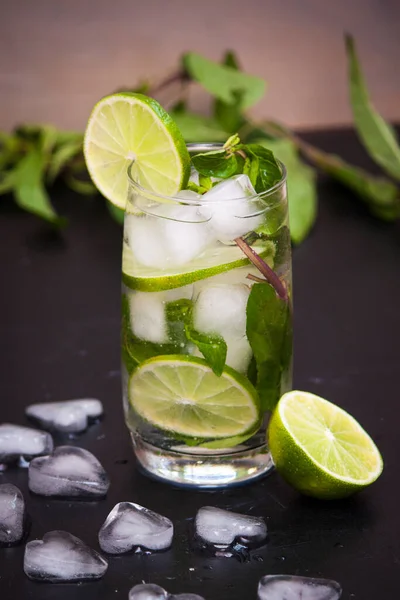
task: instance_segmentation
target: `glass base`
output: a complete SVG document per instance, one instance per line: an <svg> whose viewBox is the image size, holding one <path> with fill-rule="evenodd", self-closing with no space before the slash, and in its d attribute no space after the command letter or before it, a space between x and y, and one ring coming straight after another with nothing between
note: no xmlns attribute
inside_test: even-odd
<svg viewBox="0 0 400 600"><path fill-rule="evenodd" d="M206 450L202 452L194 447L192 452L185 446L185 453L178 450L167 450L156 447L143 440L140 436L131 434L135 453L140 465L148 475L172 484L188 487L205 488L217 488L245 484L268 474L273 468L273 462L266 443L255 448L239 450L230 453Z"/></svg>

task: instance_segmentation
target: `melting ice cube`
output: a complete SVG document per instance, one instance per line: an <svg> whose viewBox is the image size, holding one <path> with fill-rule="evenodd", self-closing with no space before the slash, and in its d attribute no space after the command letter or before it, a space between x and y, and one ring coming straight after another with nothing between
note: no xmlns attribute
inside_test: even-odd
<svg viewBox="0 0 400 600"><path fill-rule="evenodd" d="M297 576L283 575L267 575L260 580L258 588L258 600L338 600L341 596L342 591L340 585L335 581Z"/></svg>
<svg viewBox="0 0 400 600"><path fill-rule="evenodd" d="M53 441L51 435L48 433L34 429L6 423L0 425L0 464L4 463L6 464L14 462L21 457L28 460L33 457L49 453L53 448Z"/></svg>
<svg viewBox="0 0 400 600"><path fill-rule="evenodd" d="M29 542L26 546L24 560L24 570L27 576L32 579L53 582L65 582L100 579L108 569L108 563L94 550L88 547L78 538L64 531L52 531L45 534L42 540L36 540Z"/></svg>
<svg viewBox="0 0 400 600"><path fill-rule="evenodd" d="M169 596L167 592L161 587L157 585L149 583L150 584L140 584L136 585L130 590L129 595L129 600L169 600Z"/></svg>
<svg viewBox="0 0 400 600"><path fill-rule="evenodd" d="M37 458L31 461L29 468L29 489L34 493L47 496L68 496L101 497L107 493L109 486L108 476L97 458L87 450L78 447L68 446L61 446L56 448L51 455Z"/></svg>
<svg viewBox="0 0 400 600"><path fill-rule="evenodd" d="M204 333L215 333L221 335L227 344L227 351L226 364L242 373L246 371L252 355L252 351L246 335L246 310L250 289L246 284L211 284L202 288L195 303L193 316L195 329Z"/></svg>
<svg viewBox="0 0 400 600"><path fill-rule="evenodd" d="M251 199L256 193L247 175L241 174L220 182L202 196L203 205L199 209L200 214L205 218L209 219L209 226L218 240L224 243L231 243L236 238L255 230L263 223L265 207L260 199Z"/></svg>
<svg viewBox="0 0 400 600"><path fill-rule="evenodd" d="M165 245L165 249L166 255L170 257L169 265L176 267L184 265L188 263L195 258L201 255L208 245L215 239L210 232L207 221L199 212L197 206L181 205L166 205L164 212L164 218L159 220Z"/></svg>
<svg viewBox="0 0 400 600"><path fill-rule="evenodd" d="M186 593L175 595L171 595L159 585L151 584L140 584L133 587L129 593L129 600L204 600L204 598L196 594Z"/></svg>
<svg viewBox="0 0 400 600"><path fill-rule="evenodd" d="M129 295L130 315L130 321L133 334L139 339L158 344L162 344L168 341L167 325L165 311L163 292L147 292L135 291Z"/></svg>
<svg viewBox="0 0 400 600"><path fill-rule="evenodd" d="M20 490L15 486L8 483L0 484L0 545L8 546L16 544L21 541L24 533L25 511L25 504L23 496Z"/></svg>
<svg viewBox="0 0 400 600"><path fill-rule="evenodd" d="M201 254L214 238L207 224L207 219L200 214L196 205L164 204L157 204L152 210L151 214L144 214L140 216L130 215L125 224L125 236L136 260L145 267L163 270L179 267L189 262ZM190 194L190 199L193 200L193 192L184 191L185 196L183 200L188 199L186 196Z"/></svg>
<svg viewBox="0 0 400 600"><path fill-rule="evenodd" d="M89 421L98 419L103 413L103 408L102 404L99 400L90 398L58 402L33 404L27 407L25 412L28 417L38 422L40 426L46 429L55 430L62 432L77 433L87 429Z"/></svg>
<svg viewBox="0 0 400 600"><path fill-rule="evenodd" d="M267 536L267 527L263 518L244 515L209 506L204 506L197 513L195 521L195 530L197 536L208 544L217 548L227 548L236 541L244 545L250 545L259 544L265 541Z"/></svg>
<svg viewBox="0 0 400 600"><path fill-rule="evenodd" d="M140 339L154 343L161 344L168 342L167 320L165 310L166 304L181 299L191 299L193 291L193 284L170 290L159 292L145 292L135 291L129 293L130 321L133 334Z"/></svg>
<svg viewBox="0 0 400 600"><path fill-rule="evenodd" d="M118 554L128 552L135 548L142 548L155 551L167 549L171 544L173 536L173 524L169 519L135 503L125 502L121 502L115 506L108 516L99 533L99 543L103 551L112 554Z"/></svg>

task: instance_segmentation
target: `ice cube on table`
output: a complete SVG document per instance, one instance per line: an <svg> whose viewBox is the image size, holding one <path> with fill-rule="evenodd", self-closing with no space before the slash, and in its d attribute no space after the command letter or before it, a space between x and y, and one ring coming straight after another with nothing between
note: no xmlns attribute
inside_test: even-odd
<svg viewBox="0 0 400 600"><path fill-rule="evenodd" d="M246 335L246 311L247 303L251 288L244 284L211 284L203 286L194 304L193 321L195 329L205 334L217 334L223 337L227 345L227 351L226 364L240 372L246 372L252 356L252 351Z"/></svg>
<svg viewBox="0 0 400 600"><path fill-rule="evenodd" d="M52 531L45 534L42 540L33 540L26 545L24 559L24 572L31 579L52 582L71 582L100 579L108 569L108 562L98 553L89 547L78 538L64 531Z"/></svg>
<svg viewBox="0 0 400 600"><path fill-rule="evenodd" d="M335 581L298 576L282 575L266 575L260 581L258 587L258 600L338 600L341 596L342 592L340 584Z"/></svg>
<svg viewBox="0 0 400 600"><path fill-rule="evenodd" d="M5 423L0 425L0 464L7 464L15 462L21 458L28 460L33 457L41 455L47 454L53 450L53 439L49 433L30 428L12 424Z"/></svg>
<svg viewBox="0 0 400 600"><path fill-rule="evenodd" d="M129 591L129 600L204 600L203 597L196 594L185 593L174 595L169 594L168 592L161 587L157 585L149 583L143 583L135 586Z"/></svg>
<svg viewBox="0 0 400 600"><path fill-rule="evenodd" d="M20 490L15 486L9 483L0 484L0 546L10 546L19 543L23 537L24 533L24 525L26 516L25 509L25 504L23 496Z"/></svg>
<svg viewBox="0 0 400 600"><path fill-rule="evenodd" d="M206 543L217 548L227 548L236 541L244 545L250 545L259 544L265 541L267 536L267 527L263 518L250 516L232 512L214 507L206 506L198 510L195 520L195 531L197 536Z"/></svg>
<svg viewBox="0 0 400 600"><path fill-rule="evenodd" d="M36 458L32 460L29 466L29 489L34 493L46 496L85 497L102 497L107 493L109 486L109 479L101 464L93 454L82 448L70 446L58 446L51 455Z"/></svg>
<svg viewBox="0 0 400 600"><path fill-rule="evenodd" d="M98 399L90 398L84 399L79 399L56 402L32 404L26 408L25 414L45 429L54 430L67 433L78 433L87 429L89 422L97 419L103 415L103 408L102 404Z"/></svg>
<svg viewBox="0 0 400 600"><path fill-rule="evenodd" d="M117 504L108 516L99 533L99 543L103 551L112 554L118 554L128 552L137 548L153 551L158 551L167 549L171 545L173 536L173 524L169 519L135 503L126 502L122 502Z"/></svg>
<svg viewBox="0 0 400 600"><path fill-rule="evenodd" d="M157 585L149 583L143 583L134 586L129 593L129 600L169 600L169 596L167 592L161 587Z"/></svg>
<svg viewBox="0 0 400 600"><path fill-rule="evenodd" d="M206 600L202 597L197 594L187 593L183 593L181 594L174 595L170 596L171 600Z"/></svg>
<svg viewBox="0 0 400 600"><path fill-rule="evenodd" d="M241 237L261 226L264 220L266 207L262 200L258 198L248 176L240 174L218 183L202 196L202 204L198 211L204 218L209 219L209 226L216 238L223 243L232 243L237 237Z"/></svg>

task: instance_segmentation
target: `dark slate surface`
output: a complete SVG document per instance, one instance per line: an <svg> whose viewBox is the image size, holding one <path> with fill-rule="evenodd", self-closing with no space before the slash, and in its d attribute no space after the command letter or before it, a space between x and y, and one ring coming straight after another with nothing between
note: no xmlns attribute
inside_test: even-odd
<svg viewBox="0 0 400 600"><path fill-rule="evenodd" d="M345 599L372 600L397 597L400 562L399 534L400 528L398 459L400 292L400 227L374 221L347 191L331 183L320 182L320 210L316 228L307 241L294 251L295 329L295 387L316 392L349 409L379 443L387 466L383 476L372 488L344 502L324 503L301 497L275 474L251 486L218 492L199 492L177 489L150 480L137 471L122 417L119 362L120 228L111 221L101 201L81 198L59 187L52 194L59 209L70 217L70 227L58 235L39 221L14 209L8 200L2 200L0 219L0 275L2 286L0 301L0 420L25 424L24 407L27 403L89 395L103 399L107 417L73 442L95 452L113 481L107 499L96 502L49 500L29 495L26 471L12 470L0 475L0 482L12 481L23 490L33 524L29 539L38 538L51 529L66 529L97 549L97 531L115 502L126 500L136 501L173 519L177 531L172 549L159 555L109 558L109 571L101 582L74 585L33 584L22 573L23 546L0 551L0 599L61 600L126 600L130 587L143 580L160 584L172 592L184 591L201 593L207 600L255 600L258 579L265 573L290 573L335 578L343 584ZM190 550L190 526L197 509L205 503L266 517L270 534L268 546L254 552L249 562L205 556ZM367 163L353 135L348 132L321 132L307 135L309 139L358 163Z"/></svg>

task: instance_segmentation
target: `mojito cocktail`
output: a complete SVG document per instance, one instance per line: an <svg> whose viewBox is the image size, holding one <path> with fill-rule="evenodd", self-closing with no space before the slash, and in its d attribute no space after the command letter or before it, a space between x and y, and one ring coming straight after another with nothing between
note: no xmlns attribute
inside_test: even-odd
<svg viewBox="0 0 400 600"><path fill-rule="evenodd" d="M102 173L90 173L100 179L99 188L114 199L126 192L122 266L122 338L123 394L125 415L139 464L152 475L178 484L212 487L243 482L265 474L272 466L266 443L265 432L269 416L282 394L291 388L292 331L291 314L291 261L285 169L266 147L258 144L243 145L238 136L233 136L224 144L185 144L172 120L155 101L138 94L118 94L104 100L93 118L90 152L102 152ZM115 155L126 142L125 163L117 162Z"/></svg>

